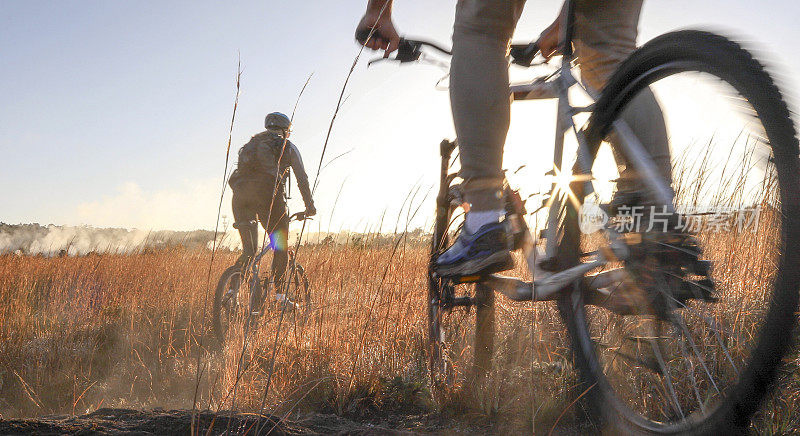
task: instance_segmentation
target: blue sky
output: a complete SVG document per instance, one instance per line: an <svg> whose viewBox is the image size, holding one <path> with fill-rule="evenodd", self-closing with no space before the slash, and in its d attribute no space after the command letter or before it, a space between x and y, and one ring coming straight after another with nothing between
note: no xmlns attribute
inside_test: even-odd
<svg viewBox="0 0 800 436"><path fill-rule="evenodd" d="M314 74L299 106L292 140L299 146L312 179L319 162L324 138L342 83L358 50L351 37L365 6L363 1L243 2L175 1L0 1L0 153L1 221L176 229L213 228L232 107L237 58L241 55L243 71L239 111L234 128L232 158L240 145L262 128L264 114L275 110L290 112L307 76ZM353 76L324 161L350 151L322 171L317 198L320 228L361 230L378 222L385 210L392 224L404 196L418 183L423 194L436 181L438 141L453 136L447 93L433 89L443 71L432 66L378 66L368 69L362 61ZM689 0L651 0L646 3L640 30L642 42L669 29L700 26L726 29L763 49L760 55L778 65L789 95L797 89L796 17L800 16L800 3L795 1ZM546 103L514 110L506 162L509 168L528 162L548 149L553 127L552 108ZM401 33L449 42L455 1L396 0L396 21ZM534 39L560 7L555 0L529 0L516 40ZM414 225L423 225L429 214L424 207ZM230 216L228 190L223 211Z"/></svg>

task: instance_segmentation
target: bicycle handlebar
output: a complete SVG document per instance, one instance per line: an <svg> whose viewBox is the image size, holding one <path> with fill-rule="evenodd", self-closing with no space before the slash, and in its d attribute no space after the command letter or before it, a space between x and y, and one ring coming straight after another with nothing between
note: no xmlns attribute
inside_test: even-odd
<svg viewBox="0 0 800 436"><path fill-rule="evenodd" d="M313 219L310 217L306 217L306 212L304 211L300 211L302 212L297 212L293 214L289 217L289 222L296 220L297 221L302 221L308 219Z"/></svg>
<svg viewBox="0 0 800 436"><path fill-rule="evenodd" d="M401 63L414 62L419 60L422 54L422 47L428 47L448 56L452 56L452 51L444 48L435 43L430 41L401 38L398 47L395 57L385 59L390 60L398 61ZM512 63L525 67L530 67L534 59L539 52L539 48L535 41L528 44L512 44L509 53L512 59ZM373 31L372 29L364 29L356 32L356 40L363 45L366 43ZM370 61L370 64L384 59L380 58ZM382 36L378 33L374 33L373 36L377 35Z"/></svg>
<svg viewBox="0 0 800 436"><path fill-rule="evenodd" d="M446 55L451 56L452 52L444 48L433 42L422 40L417 40L405 38L400 38L396 56L387 60L395 60L404 63L418 61L421 55L423 47L427 46ZM374 29L362 29L356 33L355 37L357 41L363 45L367 42L371 34L381 36L380 33L373 33Z"/></svg>
<svg viewBox="0 0 800 436"><path fill-rule="evenodd" d="M259 222L256 220L251 220L249 221L240 221L234 222L232 226L236 229L245 228L246 226L250 226L257 227ZM288 217L289 222L295 221L302 221L308 219L313 219L310 217L306 217L306 211L300 211L302 212L297 212Z"/></svg>

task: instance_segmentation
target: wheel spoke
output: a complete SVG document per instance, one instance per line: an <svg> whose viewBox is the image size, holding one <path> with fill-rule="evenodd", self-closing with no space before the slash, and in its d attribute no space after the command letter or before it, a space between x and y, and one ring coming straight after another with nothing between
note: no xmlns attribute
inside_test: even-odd
<svg viewBox="0 0 800 436"><path fill-rule="evenodd" d="M604 275L598 283L606 294L587 294L583 307L559 303L580 352L576 353L587 380L601 383L591 401L625 430L650 434L655 427L667 434L702 429L716 410L732 410L735 419L720 425L750 420L753 408L736 406L763 399L758 384L770 380L741 378L752 370L771 377L790 340L785 336L796 323L796 283L787 283L781 269L800 252L800 241L791 240L800 224L796 192L800 179L797 136L784 100L763 67L735 43L704 32L682 31L652 41L619 67L620 72L607 83L585 130L586 146L604 163L617 158L618 172L607 179L619 178L606 189L596 184L605 179L602 168L594 168L593 192L602 198L614 193L616 202L605 199L614 215L608 225L627 235L617 240L608 234L581 234L581 222L567 214L563 228L550 230L565 237L547 244L561 244L565 261L575 253L605 253L614 241L616 258L607 264L627 275ZM668 235L625 228L633 217L626 215L620 205L635 206L657 204L652 197L664 198L669 186L681 219ZM633 120L635 105L655 101L662 114L671 153L665 156L661 149L662 141ZM670 185L658 186L664 168L672 168ZM614 127L624 121L629 128L623 139L614 134ZM776 356L757 355L765 347L776 350ZM627 149L621 140L642 146ZM744 221L753 209L754 221ZM733 397L747 391L748 398ZM613 146L610 154L603 143Z"/></svg>
<svg viewBox="0 0 800 436"><path fill-rule="evenodd" d="M725 346L719 333L720 328L716 320L700 313L699 311L692 307L682 303L671 295L662 291L662 294L670 301L677 303L680 307L680 308L690 312L702 319L711 329L714 333L715 336L728 361L731 365L738 378L739 371L731 356L727 347ZM695 346L691 336L688 332L688 328L684 325L682 326L686 333L688 340L691 341L693 347ZM720 391L715 384L715 388L719 394ZM674 274L668 273L676 277ZM706 371L708 373L707 368Z"/></svg>

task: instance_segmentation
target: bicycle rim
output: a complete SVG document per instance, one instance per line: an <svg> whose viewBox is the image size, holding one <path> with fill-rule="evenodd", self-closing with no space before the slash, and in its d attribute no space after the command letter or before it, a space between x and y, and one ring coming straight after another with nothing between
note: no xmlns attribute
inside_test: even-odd
<svg viewBox="0 0 800 436"><path fill-rule="evenodd" d="M464 284L455 285L452 281L437 277L429 270L427 299L429 364L432 382L435 387L454 386L465 380L486 375L490 369L494 346L495 311L493 290L478 285ZM452 208L443 213L444 208L440 208L432 238L432 263L438 253L444 250L450 243L449 231L452 226ZM473 299L475 309L474 313L467 307L450 307L457 297L468 297Z"/></svg>
<svg viewBox="0 0 800 436"><path fill-rule="evenodd" d="M727 200L733 209L715 217L720 228L701 228L693 233L700 244L701 260L711 260L713 267L707 274L713 289L714 303L702 297L703 287L689 286L689 294L678 294L686 282L698 282L702 278L682 264L676 269L654 253L664 244L659 241L637 253L643 260L611 264L626 277L605 290L612 296L624 295L636 306L625 316L590 304L580 290L570 293L559 306L567 320L584 393L605 424L627 433L650 434L706 434L743 431L774 380L781 358L788 349L797 305L800 222L800 174L795 131L782 97L761 65L735 43L707 32L681 31L657 38L632 55L612 78L598 103L587 130L590 146L599 146L632 101L650 86L662 100L666 118L679 118L690 110L679 104L680 112L668 111L672 92L703 79L725 88L726 99L746 116L747 132L730 135L729 156L708 150L725 136L721 128L709 138L698 137L687 153L704 158L688 174L689 190L677 185L677 203L716 200L702 206L718 207ZM566 245L574 252L587 252L604 243L597 235L581 235L577 213L568 213ZM744 209L759 209L755 230L736 227ZM702 101L701 109L713 107L697 92L683 103ZM725 174L735 150L740 154L739 167ZM714 179L714 187L705 191L697 177ZM677 134L672 136L674 161L676 151Z"/></svg>
<svg viewBox="0 0 800 436"><path fill-rule="evenodd" d="M242 274L238 267L232 266L227 269L221 276L216 288L212 310L212 325L216 338L220 343L224 343L231 325L240 320L242 313L240 293L241 293Z"/></svg>

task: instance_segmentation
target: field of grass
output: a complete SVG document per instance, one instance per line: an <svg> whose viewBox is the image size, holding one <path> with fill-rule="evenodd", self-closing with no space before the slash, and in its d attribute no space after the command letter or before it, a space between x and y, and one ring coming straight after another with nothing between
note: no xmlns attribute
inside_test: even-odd
<svg viewBox="0 0 800 436"><path fill-rule="evenodd" d="M81 414L103 407L192 409L195 398L198 409L256 411L262 409L282 417L305 412L331 413L362 420L381 416L438 414L466 427L492 425L495 431L549 431L556 422L568 426L575 421L574 378L565 330L552 303L520 304L497 298L497 330L494 368L485 384L468 383L461 364L455 388L447 391L431 390L427 368L425 303L427 246L404 241L398 234L399 244L334 244L301 246L298 258L311 280L313 300L306 315L269 311L246 337L239 328L223 347L214 339L209 320L215 280L235 259L237 252L218 251L209 274L210 250L175 247L128 255L105 254L74 257L0 255L0 418L41 416L47 414ZM785 432L800 425L800 377L797 356L792 354L780 382L780 389L757 419L757 427L767 433ZM461 314L467 337L474 312ZM464 347L463 360L470 360L471 349Z"/></svg>

